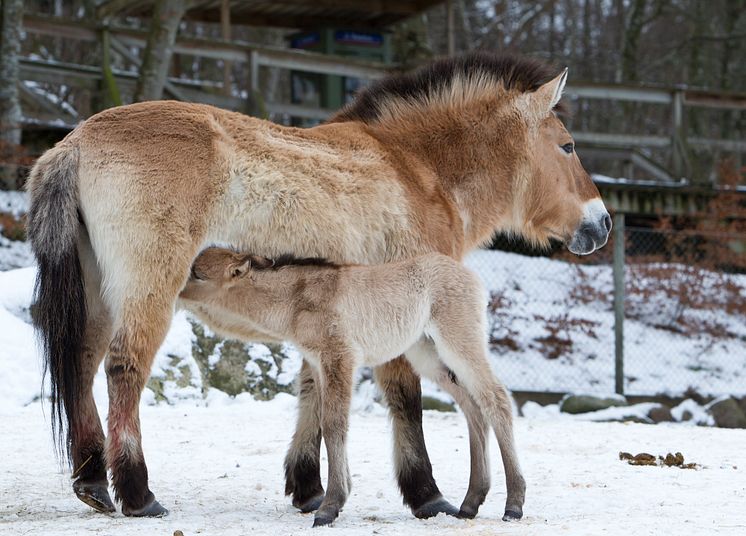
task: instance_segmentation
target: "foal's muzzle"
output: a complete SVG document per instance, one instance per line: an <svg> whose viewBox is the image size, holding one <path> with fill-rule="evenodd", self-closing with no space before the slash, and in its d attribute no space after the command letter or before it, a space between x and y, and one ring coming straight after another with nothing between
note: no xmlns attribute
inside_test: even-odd
<svg viewBox="0 0 746 536"><path fill-rule="evenodd" d="M605 207L600 199L595 199L585 203L583 217L578 227L567 246L571 252L580 255L586 255L591 253L605 245L612 226L611 218Z"/></svg>

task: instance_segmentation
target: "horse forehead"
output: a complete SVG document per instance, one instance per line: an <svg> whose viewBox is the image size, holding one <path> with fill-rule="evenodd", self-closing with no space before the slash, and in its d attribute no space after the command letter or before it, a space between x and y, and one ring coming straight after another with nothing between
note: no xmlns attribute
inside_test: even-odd
<svg viewBox="0 0 746 536"><path fill-rule="evenodd" d="M557 117L555 113L552 113L542 120L539 126L540 131L547 136L553 137L570 136L569 132L561 120Z"/></svg>

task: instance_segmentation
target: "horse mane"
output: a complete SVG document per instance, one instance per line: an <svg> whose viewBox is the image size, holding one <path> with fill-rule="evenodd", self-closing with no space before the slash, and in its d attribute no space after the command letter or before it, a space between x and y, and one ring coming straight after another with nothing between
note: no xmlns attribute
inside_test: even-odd
<svg viewBox="0 0 746 536"><path fill-rule="evenodd" d="M318 257L299 258L291 254L284 254L272 260L273 264L265 268L257 266L252 266L252 270L266 271L267 270L276 270L283 267L294 266L307 266L331 268L336 268L340 266L324 258Z"/></svg>
<svg viewBox="0 0 746 536"><path fill-rule="evenodd" d="M440 59L408 73L393 74L376 81L361 90L352 101L331 118L330 122L358 121L370 124L374 123L404 105L412 107L423 107L439 102L453 103L464 102L484 92L495 92L501 88L506 91L532 92L556 76L558 72L545 62L536 59L504 53L498 54L485 51L475 51L463 55ZM563 113L564 109L559 103L555 110Z"/></svg>

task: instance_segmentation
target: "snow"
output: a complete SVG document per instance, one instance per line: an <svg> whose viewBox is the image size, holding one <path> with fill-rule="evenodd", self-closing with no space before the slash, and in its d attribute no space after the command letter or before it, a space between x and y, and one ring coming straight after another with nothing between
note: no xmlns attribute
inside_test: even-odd
<svg viewBox="0 0 746 536"><path fill-rule="evenodd" d="M511 344L492 346L493 369L511 390L567 392L581 391L603 395L614 392L614 317L612 307L612 268L607 265L577 265L541 257L530 257L504 252L483 250L474 252L466 258L466 264L478 274L491 296L499 298L500 307L490 316L493 340L506 340ZM626 297L625 342L626 394L656 394L681 395L690 388L702 394L746 394L746 363L744 345L746 338L746 317L725 313L727 299L740 299L717 289L715 274L682 265L660 263L627 270L628 284L639 291ZM681 321L678 315L682 304L668 295L678 286L700 286L709 303L686 305L683 315L691 325L704 326L699 332L687 326L680 332L662 327ZM551 329L568 342L555 360L546 358L554 346L541 342L552 334ZM746 296L746 275L718 275L739 290L739 297ZM723 333L716 337L703 328L708 325L718 325ZM578 298L575 291L583 285L591 299ZM654 278L656 269L671 279L665 280Z"/></svg>
<svg viewBox="0 0 746 536"><path fill-rule="evenodd" d="M514 523L501 522L505 486L495 443L490 446L493 476L492 490L476 519L467 521L441 516L428 520L415 520L403 505L394 481L391 457L391 426L384 413L374 412L352 414L348 450L353 486L351 496L331 532L347 536L380 535L581 535L675 534L680 535L742 535L746 526L746 430L610 423L518 418L516 422L517 447L528 484L524 519ZM0 534L42 534L46 536L100 534L134 535L171 533L269 536L311 534L312 516L299 514L283 495L282 462L294 425L295 398L282 394L270 402L259 402L240 396L234 399L210 392L207 407L187 403L142 407L143 442L153 491L171 513L164 519L135 519L97 514L73 497L68 471L61 472L53 459L48 426L38 402L23 408L0 409L0 418L7 433L0 435ZM465 422L461 414L425 412L423 426L437 481L445 496L457 505L468 484L468 448ZM618 451L660 453L681 451L687 460L703 465L699 470L664 467L634 467L618 460Z"/></svg>

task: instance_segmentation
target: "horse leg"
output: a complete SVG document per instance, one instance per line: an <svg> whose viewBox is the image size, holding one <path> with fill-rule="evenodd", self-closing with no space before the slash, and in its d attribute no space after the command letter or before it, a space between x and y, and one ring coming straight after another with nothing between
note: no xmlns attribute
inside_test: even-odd
<svg viewBox="0 0 746 536"><path fill-rule="evenodd" d="M80 232L78 247L84 277L86 296L87 318L81 362L79 400L75 414L68 415L70 435L70 452L73 465L73 489L79 499L98 511L107 513L116 511L109 494L104 455L104 446L105 438L92 392L93 380L111 338L112 328L110 315L101 297L100 274L84 227Z"/></svg>
<svg viewBox="0 0 746 536"><path fill-rule="evenodd" d="M327 353L322 358L320 368L321 406L321 429L328 457L328 468L327 491L315 516L313 526L316 527L330 524L337 518L347 499L351 485L346 452L346 444L353 378L353 362L345 352L338 355Z"/></svg>
<svg viewBox="0 0 746 536"><path fill-rule="evenodd" d="M292 504L304 513L317 510L324 497L324 491L320 476L320 456L321 432L320 424L321 414L321 401L317 378L312 367L304 359L301 369L299 379L299 405L296 429L284 463L286 484L285 489L285 495L292 495Z"/></svg>
<svg viewBox="0 0 746 536"><path fill-rule="evenodd" d="M375 379L386 400L392 420L394 435L394 456L397 479L405 503L417 518L429 518L441 513L457 515L459 511L443 498L432 475L432 467L426 450L422 428L422 405L420 380L407 360L402 356L396 359L374 368Z"/></svg>
<svg viewBox="0 0 746 536"><path fill-rule="evenodd" d="M466 419L469 433L470 457L470 476L468 490L459 512L458 516L465 518L474 518L479 508L485 499L490 487L490 474L487 435L489 431L489 426L480 409L466 390L458 382L453 372L444 366L438 355L432 342L423 340L407 351L406 355L418 373L423 376L429 378L451 396L461 409Z"/></svg>
<svg viewBox="0 0 746 536"><path fill-rule="evenodd" d="M500 450L506 477L507 493L504 520L520 519L523 514L522 509L525 497L525 481L521 472L514 444L512 417L512 409L506 389L494 376L488 362L483 334L479 323L475 323L474 337L468 337L457 327L451 335L446 328L433 336L439 356L448 368L454 372L458 383L462 384L480 408L494 430Z"/></svg>
<svg viewBox="0 0 746 536"><path fill-rule="evenodd" d="M159 234L154 235L149 227L145 226L137 236L139 242L120 243L114 251L126 252L136 243L138 247L131 255L138 258L137 263L125 265L110 257L105 257L104 274L111 273L105 295L112 312L115 329L105 362L109 399L108 427L105 454L117 500L121 501L123 514L130 516L161 516L169 513L157 501L148 486L148 473L142 450L139 411L140 397L147 381L156 352L164 339L170 324L176 299L188 276L196 246L185 239L177 241L178 235L171 236L170 251L165 251Z"/></svg>

